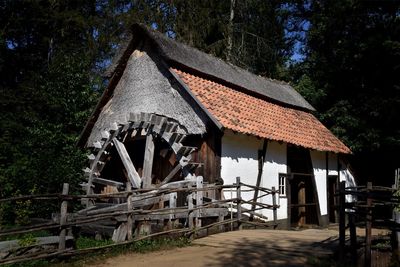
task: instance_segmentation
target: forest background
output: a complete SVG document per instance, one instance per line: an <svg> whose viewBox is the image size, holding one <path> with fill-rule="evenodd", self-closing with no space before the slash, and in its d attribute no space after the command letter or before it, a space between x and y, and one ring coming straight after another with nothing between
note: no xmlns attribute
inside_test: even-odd
<svg viewBox="0 0 400 267"><path fill-rule="evenodd" d="M70 183L73 191L78 192L87 152L76 147L76 143L85 124L107 83L101 74L106 69L130 25L135 22L144 24L182 42L235 64L259 75L290 82L318 111L314 114L354 152L348 159L360 183L370 180L382 185L392 185L395 168L400 166L400 1L390 0L375 1L361 0L272 0L268 1L256 0L132 0L5 0L0 3L0 198L28 194L61 192L62 182ZM54 207L44 204L34 208L24 203L16 206L0 206L0 223L22 223L27 216L44 214Z"/></svg>

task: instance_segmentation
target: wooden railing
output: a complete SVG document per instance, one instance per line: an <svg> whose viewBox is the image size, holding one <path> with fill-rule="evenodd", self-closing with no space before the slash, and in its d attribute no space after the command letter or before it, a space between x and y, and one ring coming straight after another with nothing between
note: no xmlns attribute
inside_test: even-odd
<svg viewBox="0 0 400 267"><path fill-rule="evenodd" d="M251 186L240 182L240 177L233 185L204 185L201 176L193 179L169 183L157 189L147 189L129 190L116 193L81 195L68 194L69 185L65 183L61 194L32 195L0 199L0 203L30 200L62 201L59 214L52 215L53 219L49 222L20 227L0 230L0 240L8 236L31 233L43 230L58 232L53 236L37 238L29 244L21 245L21 240L4 241L0 243L0 264L13 263L64 255L68 256L81 254L116 246L129 244L141 240L157 236L174 234L194 238L199 235L208 234L208 229L215 228L220 231L229 230L225 225L230 225L231 230L241 229L243 224L249 224L268 227L277 225L276 209L280 206L276 205L276 191L272 189ZM111 219L115 222L115 227L112 237L114 243L109 245L82 249L75 249L73 243L72 228L87 225L91 226L96 223L106 221ZM153 233L145 233L146 222L159 221L166 222L166 229ZM219 191L219 195L228 190L234 192L235 197L216 200L205 197L208 192ZM96 200L96 206L91 206L77 212L69 212L75 206L83 200ZM257 190L263 194L254 201L242 199L242 193ZM273 209L273 222L266 222L267 218L259 211L263 209ZM260 197L272 194L272 203L266 203L259 201ZM177 197L186 196L186 204L182 206L177 205ZM99 204L98 200L107 200L111 201L118 200L123 203L117 204L105 203ZM205 224L204 218L214 218L214 222ZM258 222L249 220L250 215L260 219ZM242 204L249 204L252 208L244 208ZM177 226L176 221L181 221L183 225ZM136 228L136 234L132 231ZM230 194L225 192L225 196Z"/></svg>
<svg viewBox="0 0 400 267"><path fill-rule="evenodd" d="M346 187L345 182L341 182L337 196L339 197L339 258L344 262L347 252L350 252L353 264L356 264L358 259L357 252L358 245L356 230L356 226L365 228L365 237L363 241L364 249L364 266L372 266L371 252L372 238L372 228L375 227L387 229L397 233L400 229L400 224L387 217L388 215L382 217L378 212L381 207L389 207L392 211L400 202L400 198L394 194L397 189L387 187L377 186L373 186L371 182L368 182L367 186L351 187ZM349 229L350 237L350 245L346 247L346 229ZM346 196L351 196L352 201L346 201Z"/></svg>

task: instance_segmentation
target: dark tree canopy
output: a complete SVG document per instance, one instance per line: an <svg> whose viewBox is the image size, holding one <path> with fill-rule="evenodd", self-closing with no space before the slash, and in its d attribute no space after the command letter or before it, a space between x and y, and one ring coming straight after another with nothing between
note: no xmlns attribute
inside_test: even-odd
<svg viewBox="0 0 400 267"><path fill-rule="evenodd" d="M60 192L62 182L68 182L77 187L82 177L81 169L85 163L85 153L74 146L81 131L106 83L100 75L107 66L130 25L135 22L143 23L185 43L222 58L258 74L273 78L291 80L299 91L317 108L319 118L354 151L352 162L361 177L389 177L391 173L382 173L382 169L391 171L400 165L396 156L400 150L400 130L398 121L400 106L400 26L398 1L368 1L354 0L322 1L274 0L270 1L250 0L208 0L204 1L186 0L163 1L159 0L98 0L48 1L5 0L0 3L0 123L0 198L18 194ZM3 218L12 222L17 216L11 207L1 206ZM291 58L294 54L302 60L293 62Z"/></svg>
<svg viewBox="0 0 400 267"><path fill-rule="evenodd" d="M353 159L354 165L361 176L365 179L390 176L394 168L400 166L396 155L400 150L400 126L398 122L400 115L400 30L399 9L400 3L396 1L356 1L343 0L339 1L311 1L309 21L311 25L308 31L305 46L307 59L298 66L298 85L301 91L317 109L323 122L353 150L355 156Z"/></svg>

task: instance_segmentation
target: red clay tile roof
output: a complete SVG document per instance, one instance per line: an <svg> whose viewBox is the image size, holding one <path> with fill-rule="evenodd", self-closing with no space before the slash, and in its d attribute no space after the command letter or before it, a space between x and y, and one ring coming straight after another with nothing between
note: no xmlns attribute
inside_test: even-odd
<svg viewBox="0 0 400 267"><path fill-rule="evenodd" d="M345 145L336 137L316 118L311 113L281 106L238 91L220 84L176 69L172 69L190 89L206 109L226 128L235 131L277 141L281 141L316 150L323 151L330 151L338 153L351 153L350 149Z"/></svg>

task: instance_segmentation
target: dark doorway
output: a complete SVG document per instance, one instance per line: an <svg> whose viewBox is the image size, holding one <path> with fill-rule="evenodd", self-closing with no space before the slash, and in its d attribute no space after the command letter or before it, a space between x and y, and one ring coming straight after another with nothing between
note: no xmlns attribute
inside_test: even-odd
<svg viewBox="0 0 400 267"><path fill-rule="evenodd" d="M330 223L334 223L338 222L338 215L336 207L337 201L337 196L335 196L337 188L338 188L338 176L336 175L332 175L328 176L328 205L329 221Z"/></svg>
<svg viewBox="0 0 400 267"><path fill-rule="evenodd" d="M290 191L288 202L288 212L290 223L292 227L303 227L309 225L318 225L318 216L319 208L317 194L315 186L311 158L308 150L303 148L290 145L289 144L287 153L289 170L289 186L288 190Z"/></svg>

